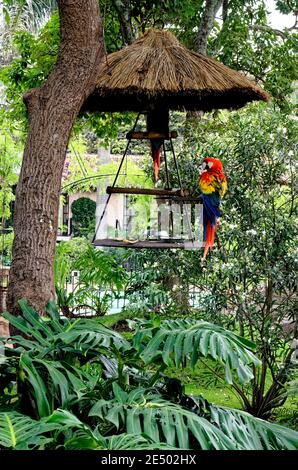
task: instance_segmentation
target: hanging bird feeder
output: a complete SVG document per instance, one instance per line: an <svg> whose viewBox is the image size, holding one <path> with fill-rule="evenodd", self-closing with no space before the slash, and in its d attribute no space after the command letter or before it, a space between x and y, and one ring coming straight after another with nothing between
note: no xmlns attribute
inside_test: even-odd
<svg viewBox="0 0 298 470"><path fill-rule="evenodd" d="M127 134L128 143L112 186L107 188L107 197L97 221L97 233L106 214L111 197L117 194L128 197L147 194L154 197L160 206L162 200L166 200L171 215L171 207L174 203L181 208L181 220L186 220L187 230L182 229L183 234L188 233L189 239L178 240L169 235L172 229L168 229L168 238L163 238L160 232L155 240L149 236L141 241L138 236L134 241L124 238L115 237L98 238L96 233L94 239L95 245L109 246L162 247L172 248L187 247L189 243L197 247L203 245L194 235L193 204L199 204L199 199L194 200L182 184L172 141L178 134L169 129L169 110L192 111L209 111L215 109L237 109L254 100L268 101L268 94L245 76L213 59L191 51L181 44L174 35L167 31L151 29L129 46L109 55L101 70L95 91L84 104L82 111L129 112L145 113L147 127L145 131L136 131L137 120L131 132ZM117 180L132 139L145 139L149 141L154 168L155 181L159 179L159 170L162 159L165 165L166 180L164 189L130 188L117 188ZM165 142L168 142L180 188L172 189ZM187 204L186 218L183 214L183 204Z"/></svg>
<svg viewBox="0 0 298 470"><path fill-rule="evenodd" d="M164 133L135 131L139 116L138 114L133 130L127 134L128 142L112 184L106 187L106 194L102 194L102 190L99 186L96 214L96 233L93 241L95 246L116 247L155 248L180 248L197 249L201 247L203 238L202 219L202 206L200 197L192 197L187 190L183 189L176 157L171 139L176 137L177 133L173 132ZM166 188L138 187L117 187L117 181L125 176L125 181L129 180L127 174L122 172L128 149L132 139L148 139L153 146L157 140L161 140L160 146L165 164ZM168 149L172 155L179 183L179 188L171 188L170 181L168 157ZM170 141L170 149L166 148L165 141Z"/></svg>

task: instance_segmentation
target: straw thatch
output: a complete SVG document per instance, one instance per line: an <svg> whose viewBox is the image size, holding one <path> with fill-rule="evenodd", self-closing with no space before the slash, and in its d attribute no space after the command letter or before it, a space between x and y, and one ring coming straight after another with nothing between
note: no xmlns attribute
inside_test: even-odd
<svg viewBox="0 0 298 470"><path fill-rule="evenodd" d="M241 74L208 57L191 51L182 45L173 34L164 30L151 29L132 44L108 56L100 74L95 92L91 95L85 104L84 109L106 111L144 111L155 108L164 108L186 110L208 110L222 108L238 108L253 100L268 100L268 95L253 82Z"/></svg>

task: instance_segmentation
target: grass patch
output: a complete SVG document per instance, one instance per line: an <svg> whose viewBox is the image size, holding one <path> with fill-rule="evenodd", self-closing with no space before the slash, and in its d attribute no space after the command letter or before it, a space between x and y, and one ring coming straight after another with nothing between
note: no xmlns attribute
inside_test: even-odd
<svg viewBox="0 0 298 470"><path fill-rule="evenodd" d="M137 316L135 312L124 311L118 313L107 315L101 317L97 317L97 320L102 324L107 327L111 328L115 325L120 321L124 320L133 319Z"/></svg>
<svg viewBox="0 0 298 470"><path fill-rule="evenodd" d="M201 395L210 402L218 405L227 406L234 408L241 409L241 401L228 384L218 378L210 369L211 368L215 370L219 375L222 371L223 368L210 359L205 358L203 363L199 361L195 368L193 369L189 366L181 368L177 368L173 367L166 369L165 373L171 377L180 379L184 385L187 394L195 396Z"/></svg>
<svg viewBox="0 0 298 470"><path fill-rule="evenodd" d="M298 397L289 397L283 406L275 410L273 414L274 420L280 424L298 431Z"/></svg>
<svg viewBox="0 0 298 470"><path fill-rule="evenodd" d="M232 387L216 376L223 375L223 368L210 359L205 358L203 362L199 361L194 369L188 367L179 368L171 367L166 369L165 373L171 377L180 379L184 385L187 394L195 396L201 395L210 402L220 406L224 406L237 409L242 409L242 405L240 397L233 391ZM298 431L298 397L292 396L286 400L283 406L273 411L272 419L277 423L288 427ZM270 373L267 373L265 389L269 388L272 382ZM249 388L245 394L249 395ZM215 369L214 373L209 369Z"/></svg>

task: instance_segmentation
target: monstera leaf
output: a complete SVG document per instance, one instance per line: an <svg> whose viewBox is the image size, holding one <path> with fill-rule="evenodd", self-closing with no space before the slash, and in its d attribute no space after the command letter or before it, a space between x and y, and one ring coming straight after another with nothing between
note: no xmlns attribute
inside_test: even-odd
<svg viewBox="0 0 298 470"><path fill-rule="evenodd" d="M116 349L125 348L129 346L126 340L118 333L106 327L95 320L82 318L74 320L60 319L58 309L53 302L49 302L47 308L47 312L50 318L41 317L25 300L18 301L22 311L22 316L16 317L6 312L3 315L13 326L27 337L17 336L13 336L13 342L17 345L19 345L27 350L40 351L43 355L45 351L66 350L70 346L75 350L84 354L91 353L97 354L100 347L105 348L115 347Z"/></svg>
<svg viewBox="0 0 298 470"><path fill-rule="evenodd" d="M187 397L188 404L198 415L203 416L220 429L232 439L237 447L244 450L289 450L298 449L298 433L290 429L284 427L255 417L246 412L239 410L218 406L207 402L203 397Z"/></svg>
<svg viewBox="0 0 298 470"><path fill-rule="evenodd" d="M134 344L137 349L141 351L141 355L145 362L147 364L159 357L163 360L166 365L174 364L178 367L187 360L190 361L190 365L194 368L200 356L206 357L208 356L224 365L227 383L232 383L233 379L232 376L233 370L238 376L239 380L243 383L250 381L253 377L253 373L251 367L253 363L256 367L260 362L252 351L256 348L253 343L217 325L202 321L198 321L190 319L175 319L177 320L153 321L146 322L141 325L134 338Z"/></svg>
<svg viewBox="0 0 298 470"><path fill-rule="evenodd" d="M100 420L107 421L114 425L119 430L128 434L143 435L149 436L152 441L165 443L170 446L182 449L187 449L191 448L191 441L197 442L197 446L204 450L213 449L223 450L235 448L232 441L220 430L205 419L190 411L178 405L165 400L158 395L153 394L141 388L136 389L128 393L124 391L114 382L113 387L115 398L109 401L101 400L92 407L88 416L97 416Z"/></svg>
<svg viewBox="0 0 298 470"><path fill-rule="evenodd" d="M14 412L8 412L6 413L0 413L0 449L2 448L14 450L24 450L28 449L41 448L46 444L52 441L51 437L44 436L57 428L56 424L46 423L42 421L36 421L27 416Z"/></svg>
<svg viewBox="0 0 298 470"><path fill-rule="evenodd" d="M298 433L288 428L259 419L243 411L233 410L226 408L211 406L211 421L216 425L224 432L228 434L241 448L251 450L291 450L298 449Z"/></svg>
<svg viewBox="0 0 298 470"><path fill-rule="evenodd" d="M145 449L172 449L174 448L165 444L166 443L155 442L147 436L143 435L127 434L123 433L118 435L104 436L99 432L98 428L93 429L81 421L71 413L65 410L57 409L46 421L49 423L59 426L60 432L68 431L68 436L71 429L72 435L65 440L64 447L68 450L85 450L89 449L97 450L101 449L114 450Z"/></svg>
<svg viewBox="0 0 298 470"><path fill-rule="evenodd" d="M136 389L128 393L122 390L118 385L114 384L114 394L115 398L109 401L101 400L93 406L89 413L92 417L97 416L100 421L107 421L114 425L118 431L124 432L138 436L147 435L152 441L165 443L170 446L181 449L198 448L205 450L289 450L298 449L298 433L294 431L275 424L270 423L254 417L243 411L214 406L203 400L190 410L182 406L168 401L143 389Z"/></svg>

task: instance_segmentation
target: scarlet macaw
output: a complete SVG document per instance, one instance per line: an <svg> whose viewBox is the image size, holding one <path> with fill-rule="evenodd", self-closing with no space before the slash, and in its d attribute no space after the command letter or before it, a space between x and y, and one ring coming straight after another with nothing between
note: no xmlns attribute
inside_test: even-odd
<svg viewBox="0 0 298 470"><path fill-rule="evenodd" d="M220 206L220 202L227 190L227 181L223 170L223 166L220 160L208 157L204 159L202 172L199 179L199 186L202 193L203 205L203 222L205 246L203 255L203 259L205 259L210 248L214 247L214 240L218 222L216 221L221 214L219 207Z"/></svg>
<svg viewBox="0 0 298 470"><path fill-rule="evenodd" d="M154 165L155 181L158 181L159 177L159 171L161 163L161 149L162 141L158 140L153 140L152 138L151 143L152 156Z"/></svg>

